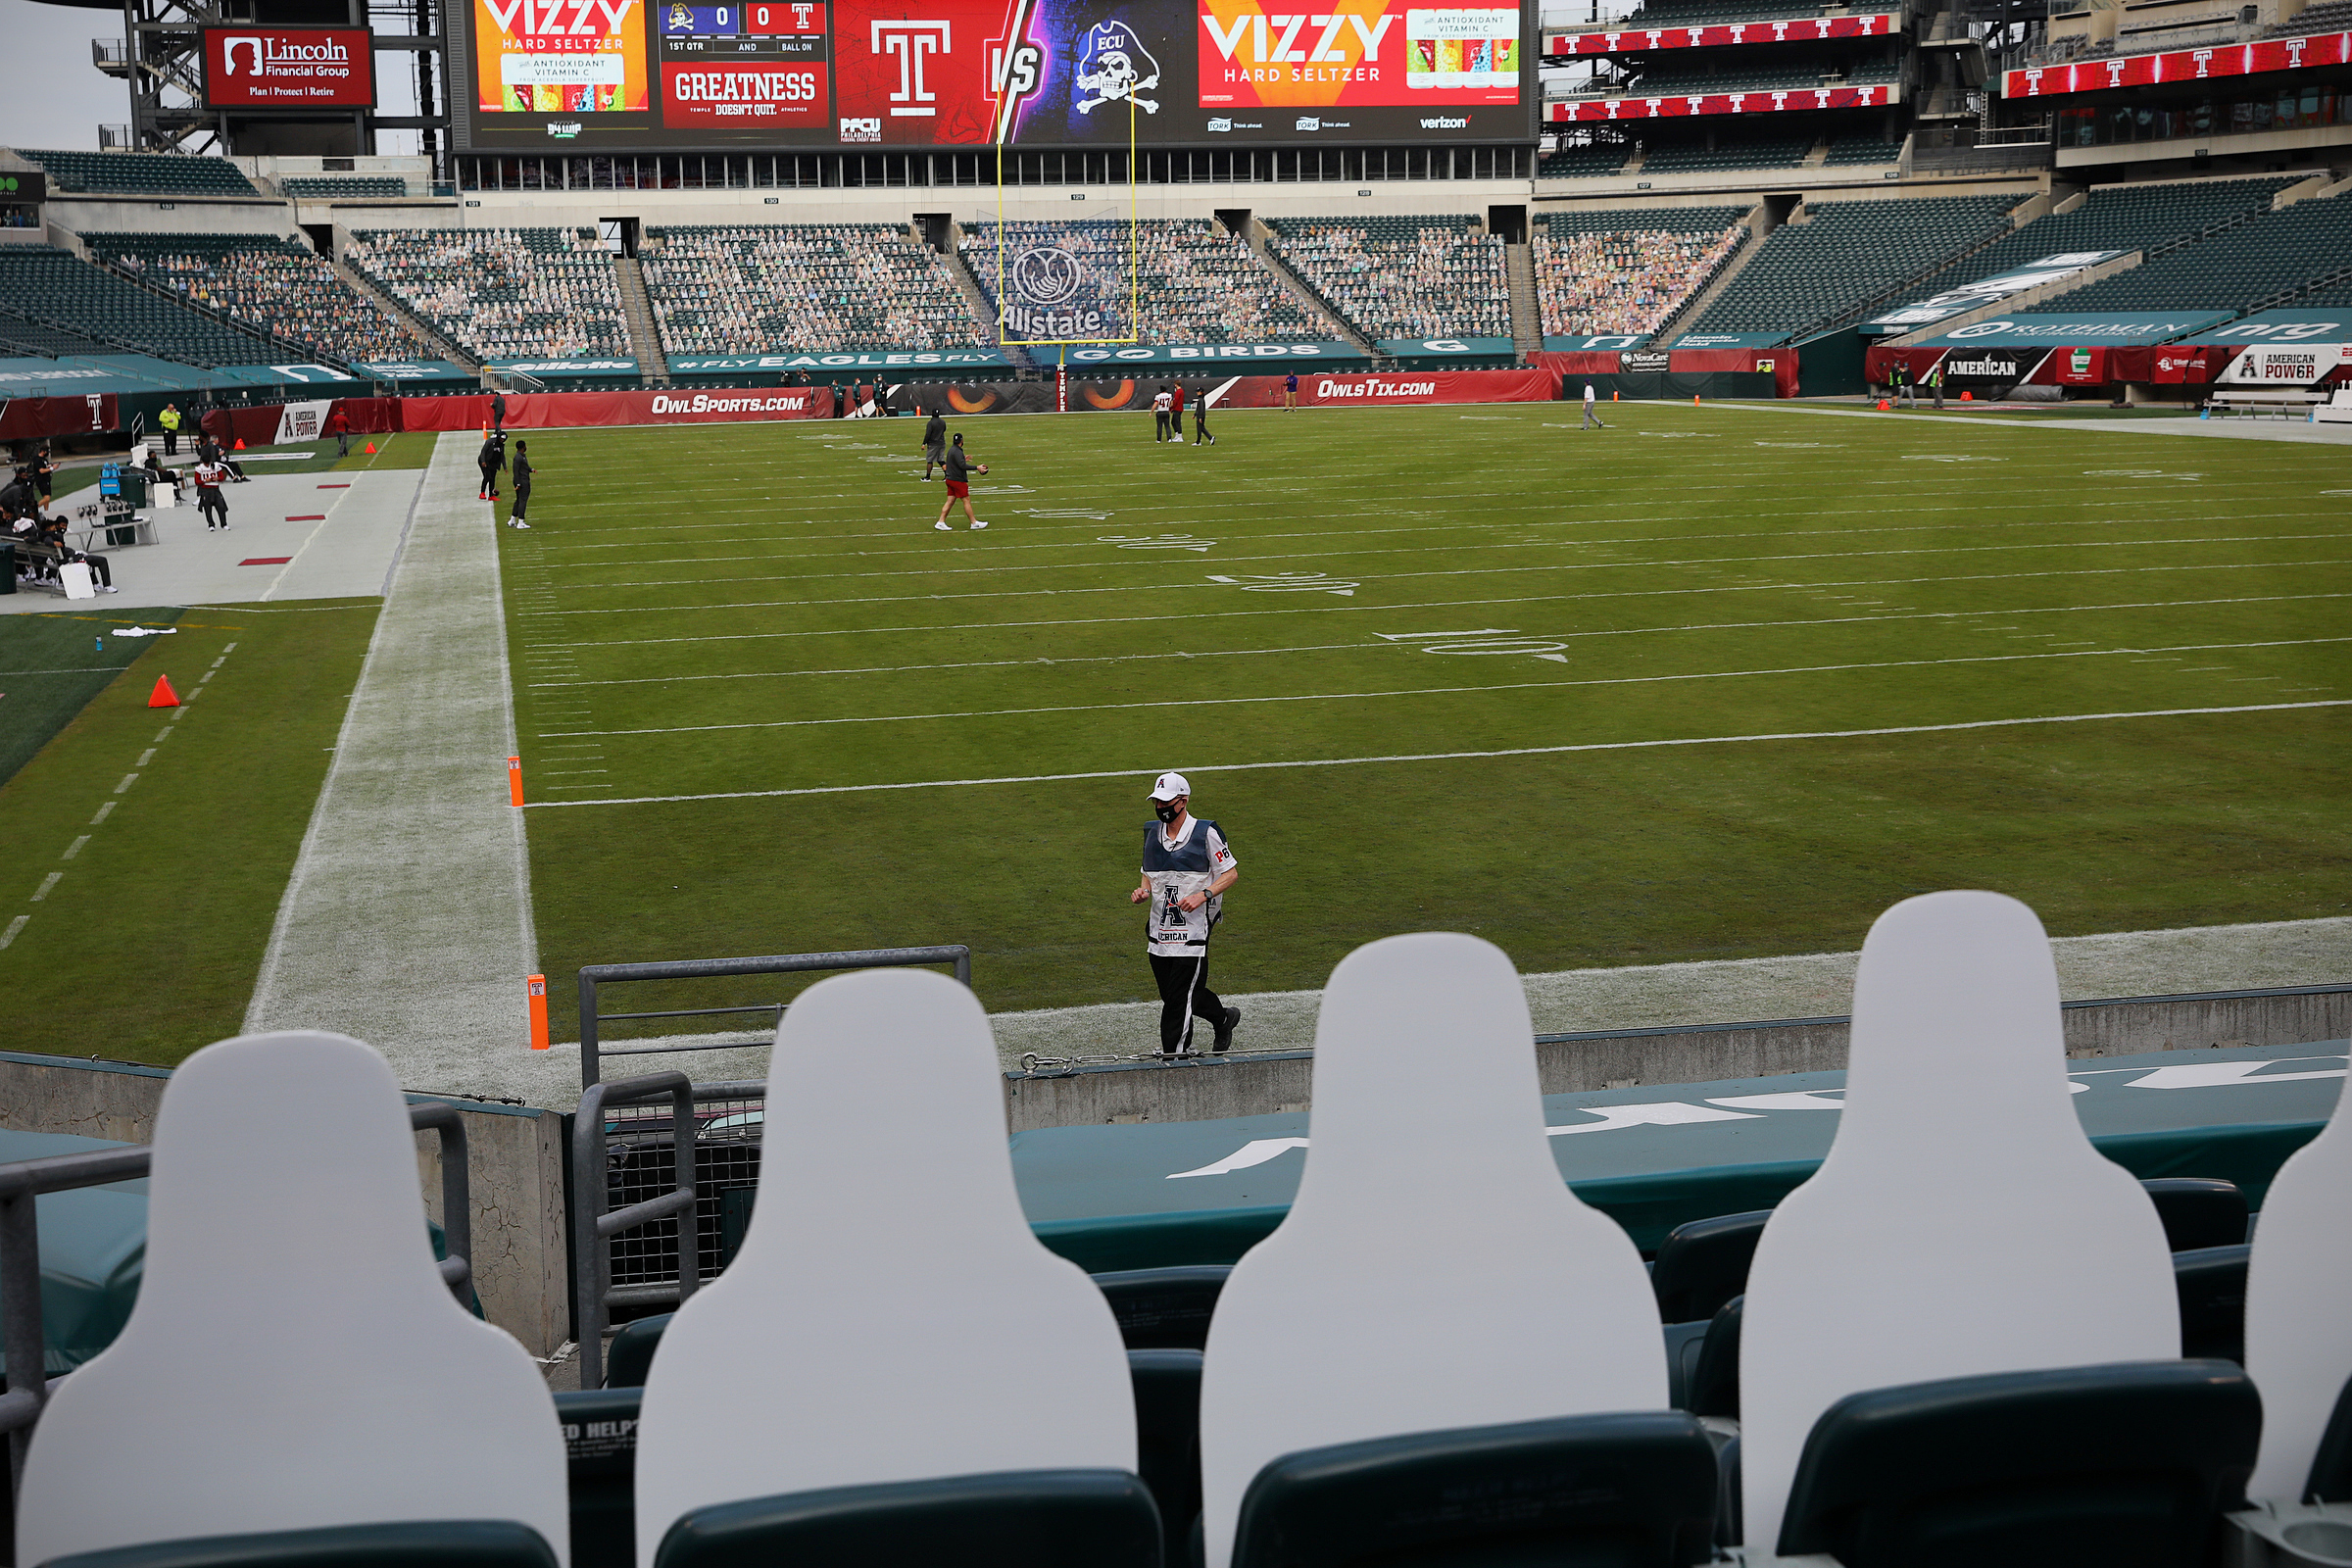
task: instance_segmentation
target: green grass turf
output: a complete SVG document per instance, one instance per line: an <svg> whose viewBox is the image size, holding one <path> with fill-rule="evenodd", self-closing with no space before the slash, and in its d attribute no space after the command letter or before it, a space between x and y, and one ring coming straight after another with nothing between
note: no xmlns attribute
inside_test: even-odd
<svg viewBox="0 0 2352 1568"><path fill-rule="evenodd" d="M9 881L0 884L0 933L26 917L0 956L0 986L7 993L7 1049L174 1063L200 1046L237 1031L375 619L376 599L278 607L218 607L180 612L174 636L152 639L0 792L0 819L8 822ZM72 641L88 633L83 616L0 617L0 640L70 627ZM168 674L187 704L176 713L145 707L157 674Z"/></svg>
<svg viewBox="0 0 2352 1568"><path fill-rule="evenodd" d="M123 625L171 626L182 612L169 609L129 614L75 612L0 615L0 784L9 779L152 643L172 640L112 637L107 634Z"/></svg>
<svg viewBox="0 0 2352 1568"><path fill-rule="evenodd" d="M1936 420L1621 403L1606 433L1580 434L1567 405L1222 415L1217 448L1154 448L1142 416L966 419L987 533L932 531L941 489L916 483L916 421L534 433L534 530L501 533L530 813L534 905L560 1039L571 1036L571 972L582 963L958 941L974 946L976 989L997 1010L1146 997L1134 885L1151 775L1183 768L1244 865L1217 947L1216 983L1236 991L1314 987L1354 945L1404 929L1468 929L1499 943L1525 970L1851 949L1887 903L1933 887L1988 886L2028 900L2055 934L2342 914L2352 833L2341 796L2352 733L2339 708L1327 767L1240 765L2352 699L2343 610L2352 589L2340 449ZM1496 631L1531 638L1508 652L1424 652L1430 634ZM676 1006L777 995L766 982L616 1002ZM1100 772L1113 776L854 792L847 787ZM560 806L551 803L798 790L817 793Z"/></svg>

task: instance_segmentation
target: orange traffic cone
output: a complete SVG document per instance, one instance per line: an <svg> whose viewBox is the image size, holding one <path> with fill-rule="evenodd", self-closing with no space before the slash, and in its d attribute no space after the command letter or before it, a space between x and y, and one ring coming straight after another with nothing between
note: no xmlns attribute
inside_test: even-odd
<svg viewBox="0 0 2352 1568"><path fill-rule="evenodd" d="M365 453L370 455L375 454L377 449L372 442L368 442L365 447Z"/></svg>
<svg viewBox="0 0 2352 1568"><path fill-rule="evenodd" d="M1964 389L1960 394L1960 401L1966 402L1973 401L1973 391Z"/></svg>
<svg viewBox="0 0 2352 1568"><path fill-rule="evenodd" d="M1694 393L1692 401L1694 406L1699 405L1701 401L1700 396Z"/></svg>
<svg viewBox="0 0 2352 1568"><path fill-rule="evenodd" d="M246 444L241 438L237 438L234 443L233 450L241 451L246 449Z"/></svg>
<svg viewBox="0 0 2352 1568"><path fill-rule="evenodd" d="M175 708L182 705L167 676L159 676L147 705L151 708Z"/></svg>
<svg viewBox="0 0 2352 1568"><path fill-rule="evenodd" d="M1886 412L1890 411L1891 405L1889 400L1880 399L1877 404L1878 411L1883 412Z"/></svg>

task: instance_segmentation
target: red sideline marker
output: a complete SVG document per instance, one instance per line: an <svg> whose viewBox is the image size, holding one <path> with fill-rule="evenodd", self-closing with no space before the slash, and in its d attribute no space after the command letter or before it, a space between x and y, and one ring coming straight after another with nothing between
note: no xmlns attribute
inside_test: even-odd
<svg viewBox="0 0 2352 1568"><path fill-rule="evenodd" d="M290 564L292 557L280 557L278 558L250 558L240 562L239 565L262 565Z"/></svg>
<svg viewBox="0 0 2352 1568"><path fill-rule="evenodd" d="M285 520L292 521L324 520L324 514L301 514L287 516Z"/></svg>

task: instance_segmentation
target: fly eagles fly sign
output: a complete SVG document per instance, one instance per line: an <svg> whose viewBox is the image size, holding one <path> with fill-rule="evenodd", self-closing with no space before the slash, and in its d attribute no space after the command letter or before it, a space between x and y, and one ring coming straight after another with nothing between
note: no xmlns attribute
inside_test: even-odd
<svg viewBox="0 0 2352 1568"><path fill-rule="evenodd" d="M268 110L368 109L375 106L371 33L366 28L297 28L274 26L220 26L203 28L204 99L207 108Z"/></svg>

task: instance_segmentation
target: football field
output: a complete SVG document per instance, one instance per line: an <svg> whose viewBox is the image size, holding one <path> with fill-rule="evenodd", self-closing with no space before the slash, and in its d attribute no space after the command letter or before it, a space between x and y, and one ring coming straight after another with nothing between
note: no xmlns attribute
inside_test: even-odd
<svg viewBox="0 0 2352 1568"><path fill-rule="evenodd" d="M992 1010L1133 1000L1148 993L1133 886L1152 774L1182 769L1241 858L1213 979L1234 992L1315 987L1351 947L1403 929L1466 929L1499 943L1524 971L1851 949L1887 903L1934 887L1987 886L2028 900L2055 935L2344 914L2352 834L2345 799L2352 692L2350 471L2342 449L1921 417L1843 417L1752 408L1614 404L1594 433L1565 405L1222 414L1217 447L1156 447L1142 415L963 419L985 532L933 530L942 487L920 483L919 419L531 434L534 529L501 532L537 929L562 1039L573 1038L568 976L581 963L965 941ZM731 998L709 988L630 1004L690 1005L774 995L764 982Z"/></svg>

